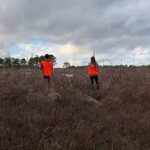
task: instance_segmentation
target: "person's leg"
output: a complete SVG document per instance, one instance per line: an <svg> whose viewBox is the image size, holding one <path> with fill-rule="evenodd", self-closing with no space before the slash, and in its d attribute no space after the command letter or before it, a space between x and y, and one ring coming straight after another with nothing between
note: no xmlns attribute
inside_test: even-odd
<svg viewBox="0 0 150 150"><path fill-rule="evenodd" d="M47 83L45 83L48 89L52 88L51 77L50 76L46 76L45 78L45 82Z"/></svg>
<svg viewBox="0 0 150 150"><path fill-rule="evenodd" d="M48 76L43 76L44 81L44 85L46 89L50 89L51 85L51 78Z"/></svg>
<svg viewBox="0 0 150 150"><path fill-rule="evenodd" d="M43 76L44 84L44 89L47 89L47 80L46 76Z"/></svg>
<svg viewBox="0 0 150 150"><path fill-rule="evenodd" d="M45 85L46 80L46 76L43 76L44 83Z"/></svg>
<svg viewBox="0 0 150 150"><path fill-rule="evenodd" d="M93 77L95 78L95 82L98 90L99 88L99 81L98 76Z"/></svg>
<svg viewBox="0 0 150 150"><path fill-rule="evenodd" d="M94 83L94 77L92 76L90 76L91 86L92 90L93 89Z"/></svg>
<svg viewBox="0 0 150 150"><path fill-rule="evenodd" d="M49 90L52 86L51 79L51 77L47 77L48 86Z"/></svg>

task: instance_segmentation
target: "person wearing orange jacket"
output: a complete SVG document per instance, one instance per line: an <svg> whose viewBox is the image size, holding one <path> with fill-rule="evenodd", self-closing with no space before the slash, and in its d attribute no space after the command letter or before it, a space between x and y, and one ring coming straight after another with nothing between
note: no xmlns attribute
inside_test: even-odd
<svg viewBox="0 0 150 150"><path fill-rule="evenodd" d="M91 58L91 62L88 67L88 74L90 77L91 85L92 89L94 85L94 80L95 82L98 90L99 88L99 80L98 76L100 71L99 67L96 61L94 56L92 57Z"/></svg>
<svg viewBox="0 0 150 150"><path fill-rule="evenodd" d="M50 58L48 54L45 54L45 60L42 61L40 67L40 68L42 71L44 81L45 82L43 83L48 82L48 87L52 86L51 85L51 78L53 75L53 66L54 66L53 62Z"/></svg>

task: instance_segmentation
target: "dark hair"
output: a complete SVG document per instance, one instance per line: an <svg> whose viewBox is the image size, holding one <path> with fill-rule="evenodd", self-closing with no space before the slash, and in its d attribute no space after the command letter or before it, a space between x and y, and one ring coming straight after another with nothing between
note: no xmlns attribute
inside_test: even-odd
<svg viewBox="0 0 150 150"><path fill-rule="evenodd" d="M45 59L49 59L49 54L45 54Z"/></svg>
<svg viewBox="0 0 150 150"><path fill-rule="evenodd" d="M91 58L91 62L95 67L96 65L96 61L94 56L92 56Z"/></svg>

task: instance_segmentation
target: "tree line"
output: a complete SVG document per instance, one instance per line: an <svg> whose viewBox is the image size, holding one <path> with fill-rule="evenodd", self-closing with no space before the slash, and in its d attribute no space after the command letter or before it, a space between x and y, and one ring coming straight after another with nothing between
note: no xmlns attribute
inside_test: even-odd
<svg viewBox="0 0 150 150"><path fill-rule="evenodd" d="M45 59L45 56L42 55L42 56L35 55L37 56L29 58L29 60L28 60L24 58L20 58L22 59L18 58L8 57L4 58L0 58L0 66L5 67L10 67L8 68L13 67L28 66L38 66L41 61ZM51 58L55 63L56 61L56 57L53 55L48 55L50 56L50 60Z"/></svg>

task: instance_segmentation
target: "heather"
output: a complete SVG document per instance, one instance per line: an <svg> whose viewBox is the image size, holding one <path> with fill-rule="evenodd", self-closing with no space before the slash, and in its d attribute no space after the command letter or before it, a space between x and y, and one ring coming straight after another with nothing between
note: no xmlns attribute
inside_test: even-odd
<svg viewBox="0 0 150 150"><path fill-rule="evenodd" d="M86 73L86 68L55 69L52 89L47 89L44 84L40 71L37 69L1 69L0 72L0 150L83 150L150 150L150 102L150 69L145 67L118 67L102 67L100 77L100 89L91 90L89 79ZM73 74L73 77L66 77L65 74Z"/></svg>

